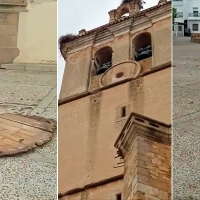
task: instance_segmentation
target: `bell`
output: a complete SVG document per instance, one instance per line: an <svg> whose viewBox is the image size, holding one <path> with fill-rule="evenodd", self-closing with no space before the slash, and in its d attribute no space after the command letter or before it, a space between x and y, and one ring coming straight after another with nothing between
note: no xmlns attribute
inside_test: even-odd
<svg viewBox="0 0 200 200"><path fill-rule="evenodd" d="M97 70L97 75L104 73L109 67L110 66L103 66Z"/></svg>
<svg viewBox="0 0 200 200"><path fill-rule="evenodd" d="M138 61L148 58L152 56L152 52L151 47L149 44L147 47L143 48L140 49L138 53L138 56L135 57L135 60Z"/></svg>
<svg viewBox="0 0 200 200"><path fill-rule="evenodd" d="M106 70L110 68L112 64L109 62L104 64L102 64L104 65L97 70L97 75L104 73Z"/></svg>

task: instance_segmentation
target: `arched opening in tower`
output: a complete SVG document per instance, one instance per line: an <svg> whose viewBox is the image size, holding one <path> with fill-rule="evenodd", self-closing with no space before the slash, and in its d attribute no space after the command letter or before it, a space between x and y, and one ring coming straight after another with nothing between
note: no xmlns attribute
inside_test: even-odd
<svg viewBox="0 0 200 200"><path fill-rule="evenodd" d="M103 73L112 66L112 54L113 52L111 47L105 47L103 48L98 50L95 54L94 62L94 66L96 70L96 75L102 74Z"/></svg>
<svg viewBox="0 0 200 200"><path fill-rule="evenodd" d="M128 17L130 15L129 10L127 7L125 7L121 9L120 13L120 17Z"/></svg>
<svg viewBox="0 0 200 200"><path fill-rule="evenodd" d="M151 38L151 34L149 32L146 32L142 33L138 35L134 38L132 43L133 45L133 49L135 61L138 61L149 58L150 57L152 57L152 49Z"/></svg>

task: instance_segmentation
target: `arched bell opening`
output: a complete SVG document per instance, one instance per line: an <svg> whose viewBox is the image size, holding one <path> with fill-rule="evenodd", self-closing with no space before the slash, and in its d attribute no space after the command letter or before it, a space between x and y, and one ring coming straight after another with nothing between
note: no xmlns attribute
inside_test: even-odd
<svg viewBox="0 0 200 200"><path fill-rule="evenodd" d="M134 54L133 56L136 62L137 61L138 61L149 58L150 57L152 57L152 51L151 34L149 32L146 32L142 33L138 35L134 38L132 42L133 46L132 45L133 49L133 54Z"/></svg>
<svg viewBox="0 0 200 200"><path fill-rule="evenodd" d="M120 18L124 17L128 17L130 14L129 9L126 7L125 7L121 9L120 12Z"/></svg>
<svg viewBox="0 0 200 200"><path fill-rule="evenodd" d="M100 49L95 53L94 60L94 66L96 73L96 75L102 74L103 73L112 66L112 54L113 52L111 47L105 47L101 49Z"/></svg>

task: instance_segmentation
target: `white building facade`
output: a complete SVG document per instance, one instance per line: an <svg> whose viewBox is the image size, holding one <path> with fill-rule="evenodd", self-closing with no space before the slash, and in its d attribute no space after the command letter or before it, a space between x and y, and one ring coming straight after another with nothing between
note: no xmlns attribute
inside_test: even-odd
<svg viewBox="0 0 200 200"><path fill-rule="evenodd" d="M200 0L173 0L173 8L176 8L177 10L177 16L174 22L179 24L176 27L177 36L184 36L184 30L190 28L192 34L193 33L200 33Z"/></svg>

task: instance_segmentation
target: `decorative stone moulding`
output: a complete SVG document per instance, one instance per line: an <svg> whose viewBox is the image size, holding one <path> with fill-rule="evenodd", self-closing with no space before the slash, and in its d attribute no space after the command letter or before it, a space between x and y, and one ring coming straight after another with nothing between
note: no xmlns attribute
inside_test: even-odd
<svg viewBox="0 0 200 200"><path fill-rule="evenodd" d="M7 13L11 12L11 13L15 12L14 13L24 12L28 12L27 8L26 10L27 4L27 0L1 0L0 3L0 12L2 13L6 12Z"/></svg>
<svg viewBox="0 0 200 200"><path fill-rule="evenodd" d="M41 117L35 116L26 116L10 114L4 114L0 115L0 157L5 156L13 155L21 153L26 152L44 144L50 140L52 138L56 131L56 121L54 120L49 120Z"/></svg>
<svg viewBox="0 0 200 200"><path fill-rule="evenodd" d="M100 80L100 85L101 87L105 87L120 82L127 80L131 78L136 78L139 74L141 71L141 65L137 62L128 60L117 64L107 70L102 76Z"/></svg>
<svg viewBox="0 0 200 200"><path fill-rule="evenodd" d="M81 29L83 30L80 30L78 35L80 36L84 36L86 34L86 30L85 29Z"/></svg>

